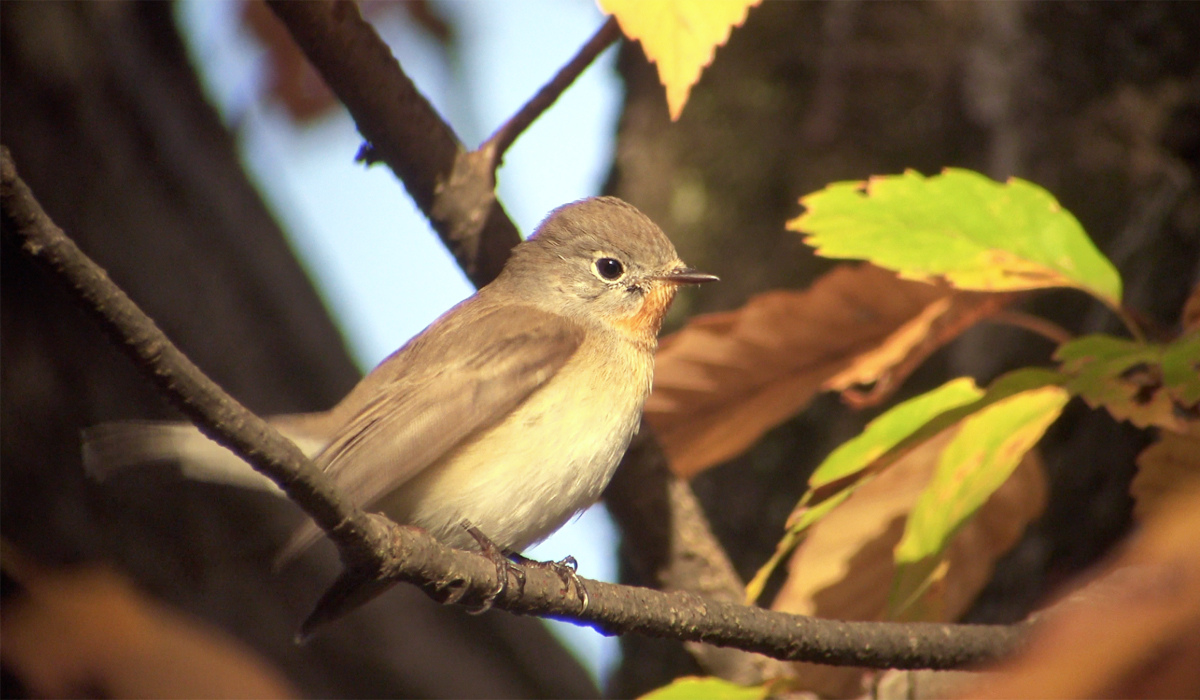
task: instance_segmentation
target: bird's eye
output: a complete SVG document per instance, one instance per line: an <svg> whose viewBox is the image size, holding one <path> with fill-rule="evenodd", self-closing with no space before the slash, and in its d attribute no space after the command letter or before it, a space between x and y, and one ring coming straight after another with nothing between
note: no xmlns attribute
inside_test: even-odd
<svg viewBox="0 0 1200 700"><path fill-rule="evenodd" d="M595 260L595 268L599 275L606 280L612 281L621 277L625 270L623 264L614 258L606 257Z"/></svg>

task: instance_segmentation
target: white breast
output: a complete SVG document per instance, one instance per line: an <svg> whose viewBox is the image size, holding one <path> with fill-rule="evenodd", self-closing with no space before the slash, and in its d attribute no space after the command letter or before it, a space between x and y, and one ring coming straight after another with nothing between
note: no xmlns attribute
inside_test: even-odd
<svg viewBox="0 0 1200 700"><path fill-rule="evenodd" d="M612 352L598 351L593 344L585 344L558 374L517 408L507 419L464 444L374 505L398 522L420 526L448 545L473 548L475 542L460 526L465 518L500 546L517 552L545 538L578 512L594 503L606 486L638 426L651 381L652 359L632 364L614 361ZM583 366L599 366L599 371L583 372Z"/></svg>

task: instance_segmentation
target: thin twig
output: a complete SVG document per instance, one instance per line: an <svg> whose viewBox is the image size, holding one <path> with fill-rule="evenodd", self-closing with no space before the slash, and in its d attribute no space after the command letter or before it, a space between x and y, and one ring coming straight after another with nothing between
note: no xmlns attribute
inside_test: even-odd
<svg viewBox="0 0 1200 700"><path fill-rule="evenodd" d="M615 17L610 17L569 62L562 67L552 80L547 83L478 149L489 153L493 169L499 167L507 150L512 144L591 64L596 58L619 38L620 30Z"/></svg>
<svg viewBox="0 0 1200 700"><path fill-rule="evenodd" d="M464 604L477 604L496 587L496 566L479 554L450 549L420 530L403 528L380 517L368 515L343 500L329 478L304 458L297 447L222 391L161 333L150 319L49 219L18 174L7 149L0 146L0 197L4 226L22 240L22 248L69 288L146 375L210 435L272 478L335 539L347 568L304 626L305 633L354 609L399 580L414 583L441 601L456 591ZM783 659L869 667L948 668L995 659L1012 651L1022 637L1023 627L843 622L811 618L710 600L687 592L663 593L647 589L586 581L591 603L585 610L554 572L531 568L525 586L510 586L494 605L512 612L572 619L615 634L627 632L734 647Z"/></svg>
<svg viewBox="0 0 1200 700"><path fill-rule="evenodd" d="M993 322L1007 324L1025 329L1044 337L1058 345L1074 340L1074 335L1060 325L1041 317L1023 312L1012 310L1005 310L997 313L989 320Z"/></svg>
<svg viewBox="0 0 1200 700"><path fill-rule="evenodd" d="M1135 311L1128 307L1121 305L1113 309L1122 322L1135 340L1142 342L1146 342L1146 335L1143 330L1137 319Z"/></svg>

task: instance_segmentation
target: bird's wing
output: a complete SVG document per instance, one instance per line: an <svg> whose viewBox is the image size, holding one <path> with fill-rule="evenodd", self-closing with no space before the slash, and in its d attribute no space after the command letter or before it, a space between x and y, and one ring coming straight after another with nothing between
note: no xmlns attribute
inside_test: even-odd
<svg viewBox="0 0 1200 700"><path fill-rule="evenodd" d="M387 362L400 362L365 405L338 433L316 461L323 468L354 503L367 508L475 433L496 423L549 379L566 363L583 342L583 329L565 318L525 306L504 305L450 315L438 323L437 333L425 333ZM287 552L293 554L314 540L318 532L299 533Z"/></svg>
<svg viewBox="0 0 1200 700"><path fill-rule="evenodd" d="M516 304L460 309L442 319L371 373L383 378L363 406L337 433L316 461L352 502L367 508L417 474L465 439L497 422L558 372L583 343L583 328L561 316ZM320 530L311 521L297 532L275 561L278 566L306 549L321 535Z"/></svg>

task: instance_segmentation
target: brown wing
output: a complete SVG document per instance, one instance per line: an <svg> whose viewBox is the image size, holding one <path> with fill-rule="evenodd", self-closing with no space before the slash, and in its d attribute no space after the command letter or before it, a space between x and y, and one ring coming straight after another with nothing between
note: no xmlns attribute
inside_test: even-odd
<svg viewBox="0 0 1200 700"><path fill-rule="evenodd" d="M465 305L443 319L371 373L387 377L317 458L317 465L329 473L352 502L366 508L413 477L467 437L497 422L547 381L565 364L582 343L583 329L564 318L529 307L509 305L487 307L480 303L474 308ZM280 558L286 560L312 543L320 534L312 522L295 536Z"/></svg>

